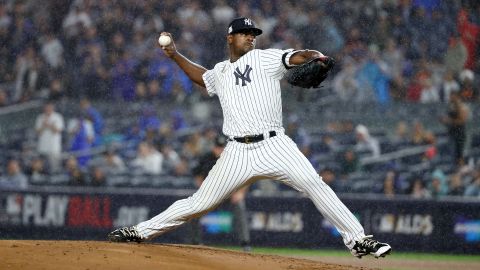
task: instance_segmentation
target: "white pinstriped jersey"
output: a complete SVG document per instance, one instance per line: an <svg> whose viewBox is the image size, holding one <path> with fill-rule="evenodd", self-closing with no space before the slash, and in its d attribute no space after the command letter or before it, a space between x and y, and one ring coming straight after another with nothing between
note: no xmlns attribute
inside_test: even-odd
<svg viewBox="0 0 480 270"><path fill-rule="evenodd" d="M241 137L247 135L261 134L273 130L283 131L282 122L282 108L280 82L287 70L282 60L282 56L287 53L294 51L292 50L267 49L265 50L255 49L245 54L235 62L232 63L228 60L216 64L214 68L204 73L203 78L209 96L218 95L224 113L223 133L228 136Z"/></svg>
<svg viewBox="0 0 480 270"><path fill-rule="evenodd" d="M270 137L255 143L242 143L234 140L230 141L198 190L190 197L177 201L164 211L151 219L137 224L136 228L143 239L150 239L176 228L199 214L209 212L239 188L262 178L275 179L305 193L313 202L319 211L335 226L342 236L346 246L351 249L357 241L365 237L364 229L355 217L338 198L329 186L323 182L316 171L294 142L285 134L282 125L282 111L280 82L286 71L286 66L294 50L281 50L275 49L259 50L255 49L247 53L233 63L226 61L219 63L212 69L202 75L208 92L211 96L218 95L224 114L223 133L230 137L263 134L273 130L278 131L274 137Z"/></svg>

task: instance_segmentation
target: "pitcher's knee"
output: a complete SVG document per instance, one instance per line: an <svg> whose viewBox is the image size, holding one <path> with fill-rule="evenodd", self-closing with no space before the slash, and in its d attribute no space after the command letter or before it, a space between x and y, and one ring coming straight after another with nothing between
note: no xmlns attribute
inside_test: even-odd
<svg viewBox="0 0 480 270"><path fill-rule="evenodd" d="M200 198L196 198L192 196L187 199L189 204L189 208L190 208L192 214L198 214L207 211L213 207L210 202L204 199Z"/></svg>
<svg viewBox="0 0 480 270"><path fill-rule="evenodd" d="M312 175L308 177L307 176L300 178L296 181L298 185L304 189L308 190L314 187L318 187L321 188L327 184L317 175Z"/></svg>

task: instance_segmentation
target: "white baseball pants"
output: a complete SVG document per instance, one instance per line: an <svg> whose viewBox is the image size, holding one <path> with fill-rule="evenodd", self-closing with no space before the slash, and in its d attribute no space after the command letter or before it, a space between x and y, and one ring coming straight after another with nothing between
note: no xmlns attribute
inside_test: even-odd
<svg viewBox="0 0 480 270"><path fill-rule="evenodd" d="M300 151L295 143L287 135L277 132L277 136L266 139L257 143L247 144L231 141L227 145L225 149L201 186L192 196L177 201L161 213L149 220L139 223L136 227L142 237L149 239L156 237L183 224L192 218L200 216L212 210L239 188L260 179L272 179L281 181L306 194L313 202L322 215L330 221L342 235L345 245L350 249L355 244L355 240L359 240L365 236L363 228L355 217L339 199L329 186L323 182L309 161Z"/></svg>

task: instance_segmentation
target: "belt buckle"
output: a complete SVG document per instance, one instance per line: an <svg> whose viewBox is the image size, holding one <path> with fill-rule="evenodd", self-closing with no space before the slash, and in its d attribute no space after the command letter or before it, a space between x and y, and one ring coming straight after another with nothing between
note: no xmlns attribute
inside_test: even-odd
<svg viewBox="0 0 480 270"><path fill-rule="evenodd" d="M252 141L253 137L249 136L245 136L244 138L245 142L245 144L249 144L252 143L253 139Z"/></svg>

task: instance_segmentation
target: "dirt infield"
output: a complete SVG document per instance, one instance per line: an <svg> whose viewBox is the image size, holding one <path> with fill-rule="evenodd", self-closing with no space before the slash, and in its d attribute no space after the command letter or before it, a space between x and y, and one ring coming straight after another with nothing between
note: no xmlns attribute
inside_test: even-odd
<svg viewBox="0 0 480 270"><path fill-rule="evenodd" d="M410 270L459 270L457 269L466 270L476 270L480 269L480 262L468 261L447 261L443 260L439 261L415 259L397 258L394 254L384 259L375 259L373 256L365 257L360 260L356 258L346 256L342 257L335 256L331 257L320 256L316 257L300 257L310 259L324 263L333 263L345 265L350 265L360 267L373 267L381 269ZM366 270L370 268L362 268Z"/></svg>
<svg viewBox="0 0 480 270"><path fill-rule="evenodd" d="M140 244L122 244L96 241L49 241L1 240L0 245L0 270L23 270L58 269L67 270L76 269L89 270L100 269L104 270L121 269L147 270L151 269L186 270L196 269L213 270L229 270L246 269L250 270L279 269L298 270L302 269L345 270L361 269L366 270L372 268L358 267L320 262L306 259L292 258L279 256L254 254L204 247L177 245Z"/></svg>

